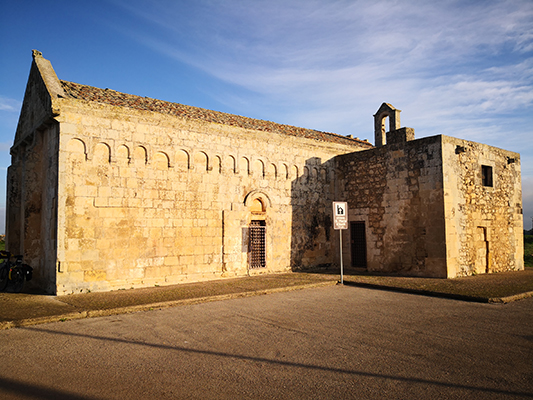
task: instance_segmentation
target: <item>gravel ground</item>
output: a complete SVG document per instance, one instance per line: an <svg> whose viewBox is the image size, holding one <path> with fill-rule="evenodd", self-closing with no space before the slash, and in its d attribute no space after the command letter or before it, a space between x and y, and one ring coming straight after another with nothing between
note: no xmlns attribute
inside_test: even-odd
<svg viewBox="0 0 533 400"><path fill-rule="evenodd" d="M369 275L365 272L360 272L354 271L350 272L344 277L347 283L371 286L378 286L384 288L394 288L409 291L427 292L427 294L446 294L459 297L469 298L480 301L495 301L499 298L511 297L516 296L533 291L533 268L527 268L523 271L510 272L493 274L487 274L451 279L417 278L380 275Z"/></svg>
<svg viewBox="0 0 533 400"><path fill-rule="evenodd" d="M102 293L88 293L63 296L54 296L31 293L0 293L0 329L18 326L70 319L132 312L239 297L251 296L335 284L340 280L339 270L323 270L310 273L299 272L226 279L161 287L121 290ZM527 268L523 271L505 273L481 275L470 277L451 279L420 278L370 274L362 270L345 270L343 278L345 284L377 289L398 291L422 295L452 298L469 301L488 302L508 302L533 295L533 268Z"/></svg>

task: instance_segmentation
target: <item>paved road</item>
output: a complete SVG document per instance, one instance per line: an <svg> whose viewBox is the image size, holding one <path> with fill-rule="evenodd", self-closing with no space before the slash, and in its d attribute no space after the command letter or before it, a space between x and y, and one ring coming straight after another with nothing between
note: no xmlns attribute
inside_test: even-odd
<svg viewBox="0 0 533 400"><path fill-rule="evenodd" d="M202 304L142 313L73 321L0 331L0 399L237 399L533 399L533 298L504 305L472 303L343 286L328 287Z"/></svg>

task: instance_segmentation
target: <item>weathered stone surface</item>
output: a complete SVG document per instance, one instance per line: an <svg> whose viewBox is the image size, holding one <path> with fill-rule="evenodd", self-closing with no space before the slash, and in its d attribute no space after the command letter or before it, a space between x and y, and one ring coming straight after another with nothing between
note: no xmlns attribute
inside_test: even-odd
<svg viewBox="0 0 533 400"><path fill-rule="evenodd" d="M47 61L37 54L28 86L49 96L46 102L30 94L25 100L23 110L49 109L53 97L56 111L52 119L46 116L28 126L21 122L16 137L33 137L31 145L17 141L12 150L13 159L10 174L8 245L11 251L24 253L27 262L35 267L35 282L58 294L158 285L304 268L331 261L332 245L324 223L332 196L334 164L331 160L337 155L371 147L368 143L331 134L230 115L59 81L66 90L60 98L49 91L40 76ZM265 268L249 269L248 229L253 220L265 221ZM253 209L255 199L264 206L260 211Z"/></svg>
<svg viewBox="0 0 533 400"><path fill-rule="evenodd" d="M447 246L450 276L460 276L480 273L519 270L523 269L523 227L520 159L518 154L486 145L443 136L442 147L444 170L444 180ZM483 185L482 173L482 166L490 166L492 173L492 186Z"/></svg>
<svg viewBox="0 0 533 400"><path fill-rule="evenodd" d="M414 129L399 127L399 110L384 102L375 117L377 148L373 148L368 142L332 134L181 105L58 80L50 63L35 51L8 172L6 236L8 251L22 254L34 269L35 283L56 294L150 286L301 269L339 263L338 234L333 230L331 202L342 200L349 202L349 222L363 222L365 262L369 270L445 278L476 273L522 269L521 228L520 157L515 153L443 136L414 140ZM344 233L344 255L350 263L352 238L349 231ZM260 268L250 268L251 257L259 257ZM391 133L384 133L384 120L390 118ZM492 171L492 182L480 175Z"/></svg>
<svg viewBox="0 0 533 400"><path fill-rule="evenodd" d="M440 135L416 140L395 141L376 149L339 156L337 161L341 179L338 196L349 202L350 222L365 222L367 234L367 265L369 270L435 277L455 277L479 273L523 270L523 249L521 245L522 225L520 162L518 154L489 146ZM482 165L491 166L493 173L493 187L484 186L481 177ZM344 250L348 261L352 255L348 245Z"/></svg>

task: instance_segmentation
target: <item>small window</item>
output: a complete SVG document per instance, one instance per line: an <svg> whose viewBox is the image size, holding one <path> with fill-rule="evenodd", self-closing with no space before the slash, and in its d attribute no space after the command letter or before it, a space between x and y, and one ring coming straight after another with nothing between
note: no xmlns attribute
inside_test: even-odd
<svg viewBox="0 0 533 400"><path fill-rule="evenodd" d="M490 166L482 165L482 185L488 187L493 187L493 168Z"/></svg>

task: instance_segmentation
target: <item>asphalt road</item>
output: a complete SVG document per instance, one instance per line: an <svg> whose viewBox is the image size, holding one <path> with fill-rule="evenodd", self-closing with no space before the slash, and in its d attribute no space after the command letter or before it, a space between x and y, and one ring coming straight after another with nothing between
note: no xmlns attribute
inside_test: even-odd
<svg viewBox="0 0 533 400"><path fill-rule="evenodd" d="M78 320L0 331L0 399L10 399L304 399L533 399L533 298L507 304L481 304L343 286L327 287L200 304L126 315Z"/></svg>

